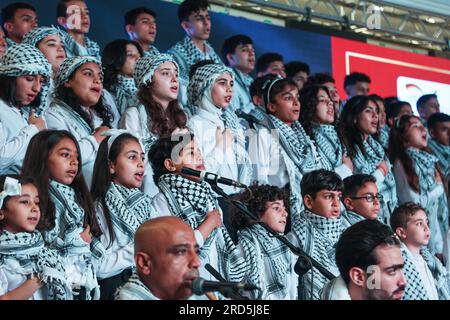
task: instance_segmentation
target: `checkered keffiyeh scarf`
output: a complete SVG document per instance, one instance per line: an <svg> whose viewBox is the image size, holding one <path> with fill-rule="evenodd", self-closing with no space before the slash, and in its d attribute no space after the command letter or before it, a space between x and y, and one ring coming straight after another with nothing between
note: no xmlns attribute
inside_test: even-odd
<svg viewBox="0 0 450 320"><path fill-rule="evenodd" d="M379 141L385 150L388 150L389 141L390 129L386 124L380 131L379 136Z"/></svg>
<svg viewBox="0 0 450 320"><path fill-rule="evenodd" d="M383 200L380 201L381 205L380 218L382 222L389 224L390 216L393 210L397 205L398 200L397 195L395 179L391 169L391 165L386 156L383 146L370 135L368 139L363 141L363 145L366 155L360 150L359 146L354 146L357 152L352 161L354 165L354 173L360 173L372 175L376 171L378 166L382 160L385 160L388 167L389 171L383 182L379 191L383 196Z"/></svg>
<svg viewBox="0 0 450 320"><path fill-rule="evenodd" d="M42 86L40 94L40 105L35 110L36 116L39 116L44 110L47 105L47 98L50 85L50 80L52 73L52 69L50 64L43 54L35 47L25 44L19 44L8 48L7 52L0 60L0 75L15 77L30 75L40 75L47 79Z"/></svg>
<svg viewBox="0 0 450 320"><path fill-rule="evenodd" d="M149 50L144 51L144 57L150 57L155 55L159 55L160 53L159 51L155 46L151 45L149 46Z"/></svg>
<svg viewBox="0 0 450 320"><path fill-rule="evenodd" d="M248 271L246 275L246 281L259 287L263 290L263 296L268 296L272 294L277 294L277 296L287 296L287 283L289 274L294 272L292 267L294 256L284 244L269 234L262 226L256 224L238 232L239 242L243 248L248 266ZM259 298L254 290L252 298L256 299Z"/></svg>
<svg viewBox="0 0 450 320"><path fill-rule="evenodd" d="M126 246L130 243L134 242L134 236L139 226L146 221L157 215L151 204L152 199L137 188L127 188L118 184L112 183L107 192L105 198L106 205L111 217L112 222L117 241L120 247Z"/></svg>
<svg viewBox="0 0 450 320"><path fill-rule="evenodd" d="M90 62L94 63L98 65L103 75L101 62L96 57L90 56L74 56L76 57L66 58L61 65L59 70L56 76L55 83L55 89L67 82L72 74L80 67L84 64Z"/></svg>
<svg viewBox="0 0 450 320"><path fill-rule="evenodd" d="M94 57L98 60L101 60L100 51L100 47L97 42L93 41L86 36L84 37L85 45L83 46L77 42L75 40L70 34L60 28L57 28L60 30L65 47L66 51L67 57L86 56L90 56Z"/></svg>
<svg viewBox="0 0 450 320"><path fill-rule="evenodd" d="M336 131L335 127L332 125L315 125L312 129L314 133L314 139L317 145L318 152L320 153L322 162L323 168L327 170L332 170L342 164L343 151L342 144Z"/></svg>
<svg viewBox="0 0 450 320"><path fill-rule="evenodd" d="M439 259L430 252L425 246L421 251L421 255L426 262L433 276L437 290L438 294L440 300L450 300L450 276L446 269Z"/></svg>
<svg viewBox="0 0 450 320"><path fill-rule="evenodd" d="M198 228L205 219L207 212L219 208L217 201L209 185L205 182L198 183L175 174L166 174L160 177L158 186L168 202L172 214L186 221L194 230ZM225 227L222 225L211 233L203 245L200 250L200 259L204 261L214 240L216 244L216 248L219 258L218 257L219 272L226 277L228 281L239 281L244 277L247 267L246 261L239 253Z"/></svg>
<svg viewBox="0 0 450 320"><path fill-rule="evenodd" d="M34 47L37 47L38 43L44 39L46 37L50 35L58 35L62 40L64 36L62 33L60 29L53 27L38 27L33 29L24 35L22 42L22 44L26 44L30 45Z"/></svg>
<svg viewBox="0 0 450 320"><path fill-rule="evenodd" d="M299 219L293 220L293 230L301 245L304 251L318 262L329 271L337 276L339 273L335 261L335 247L338 239L345 228L341 218L335 219L331 219L319 216L313 213L308 210L304 210L300 215ZM317 269L313 268L304 275L305 279L304 295L307 299L320 300L320 291L329 280L320 273ZM311 290L311 283L313 287L312 297L310 296Z"/></svg>
<svg viewBox="0 0 450 320"><path fill-rule="evenodd" d="M46 247L42 236L37 230L32 233L21 233L13 234L7 231L0 232L0 268L5 268L13 270L16 273L26 276L37 273L39 277L44 283L48 291L47 300L65 300L70 298L70 289L67 285L66 273L60 256L53 250Z"/></svg>
<svg viewBox="0 0 450 320"><path fill-rule="evenodd" d="M115 300L160 300L152 294L152 292L142 282L139 278L138 274L134 273L123 286L117 289L115 296Z"/></svg>
<svg viewBox="0 0 450 320"><path fill-rule="evenodd" d="M141 58L136 62L133 76L136 84L137 88L148 85L152 82L152 78L157 68L162 64L166 62L172 62L176 67L177 71L179 71L178 65L174 59L170 54L160 54L156 55L153 55L149 57L145 57Z"/></svg>
<svg viewBox="0 0 450 320"><path fill-rule="evenodd" d="M117 106L119 110L120 114L123 114L128 107L134 106L138 105L137 93L137 89L136 84L133 78L125 77L119 74L117 80L117 84L115 87L115 95L117 103Z"/></svg>
<svg viewBox="0 0 450 320"><path fill-rule="evenodd" d="M445 177L448 178L450 177L450 146L443 145L439 143L433 139L429 139L428 142L429 147L432 151L434 155L438 158Z"/></svg>
<svg viewBox="0 0 450 320"><path fill-rule="evenodd" d="M189 79L189 73L191 66L200 61L208 59L207 58L204 53L200 51L189 36L186 36L182 41L178 42L175 46L168 50L168 53L174 56L180 67L180 77L185 79ZM222 64L221 58L217 55L212 47L209 43L205 41L205 46L207 47L209 59L213 60L217 64Z"/></svg>
<svg viewBox="0 0 450 320"><path fill-rule="evenodd" d="M402 243L401 249L402 255L404 259L404 263L403 272L406 278L406 285L404 294L401 300L429 300L427 291L424 286L421 278L419 273L416 268L412 260L411 254Z"/></svg>

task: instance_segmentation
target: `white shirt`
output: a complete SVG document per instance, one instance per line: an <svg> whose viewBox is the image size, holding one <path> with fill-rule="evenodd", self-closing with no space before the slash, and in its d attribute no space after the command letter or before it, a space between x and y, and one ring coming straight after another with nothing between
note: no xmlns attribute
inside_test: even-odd
<svg viewBox="0 0 450 320"><path fill-rule="evenodd" d="M4 101L0 99L0 174L7 174L18 173L21 171L22 165L28 145L32 137L39 132L38 128L33 125L29 125L27 121L17 108L8 106Z"/></svg>
<svg viewBox="0 0 450 320"><path fill-rule="evenodd" d="M27 276L16 272L12 269L1 267L0 270L0 296L1 296L17 288L23 284L27 280ZM28 300L45 300L47 295L47 289L45 285L34 292L34 294Z"/></svg>

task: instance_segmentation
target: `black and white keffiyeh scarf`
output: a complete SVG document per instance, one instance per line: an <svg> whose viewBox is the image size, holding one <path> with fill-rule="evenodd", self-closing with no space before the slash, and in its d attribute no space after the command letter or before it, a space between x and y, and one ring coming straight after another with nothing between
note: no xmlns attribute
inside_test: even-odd
<svg viewBox="0 0 450 320"><path fill-rule="evenodd" d="M198 183L187 179L179 175L173 174L166 174L161 176L158 185L161 191L164 195L167 201L172 214L182 219L190 225L192 229L196 230L205 219L208 212L219 208L217 200L209 185L205 182ZM225 227L222 225L211 233L204 243L200 250L200 259L203 261L208 254L212 244L218 237L223 238L223 242L215 241L216 249L219 257L219 272L223 275L230 281L239 281L244 277L247 267L245 260L239 253Z"/></svg>
<svg viewBox="0 0 450 320"><path fill-rule="evenodd" d="M56 251L50 249L45 246L43 237L37 230L32 233L20 233L14 234L7 231L0 232L0 268L10 269L17 273L19 273L26 277L32 274L38 274L39 279L45 284L48 293L46 298L49 300L65 300L71 298L71 294L70 289L67 284L66 273L61 258Z"/></svg>
<svg viewBox="0 0 450 320"><path fill-rule="evenodd" d="M160 52L155 46L151 45L150 45L148 50L144 50L144 57L150 57L155 55L159 55L160 53Z"/></svg>
<svg viewBox="0 0 450 320"><path fill-rule="evenodd" d="M134 273L123 286L117 289L115 297L115 300L160 300L152 294L152 292L142 282L139 278L138 274Z"/></svg>
<svg viewBox="0 0 450 320"><path fill-rule="evenodd" d="M320 153L322 164L324 169L328 170L332 170L342 164L343 153L343 149L342 144L340 140L334 125L325 125L314 125L312 129L314 133L314 139L316 143L319 154Z"/></svg>
<svg viewBox="0 0 450 320"><path fill-rule="evenodd" d="M447 179L450 178L450 146L443 145L439 143L435 140L433 139L429 139L428 142L429 147L432 151L435 156L439 159L439 162L443 171L444 175Z"/></svg>
<svg viewBox="0 0 450 320"><path fill-rule="evenodd" d="M138 104L137 93L137 88L134 79L130 77L125 77L122 75L118 75L117 82L115 89L115 95L117 103L117 106L119 110L120 114L123 114L127 108L131 106L135 106Z"/></svg>
<svg viewBox="0 0 450 320"><path fill-rule="evenodd" d="M75 41L75 40L67 31L57 28L60 30L65 47L66 53L68 58L79 56L91 56L101 60L100 51L101 53L100 47L97 42L92 40L86 36L84 38L84 42L85 42L84 46Z"/></svg>

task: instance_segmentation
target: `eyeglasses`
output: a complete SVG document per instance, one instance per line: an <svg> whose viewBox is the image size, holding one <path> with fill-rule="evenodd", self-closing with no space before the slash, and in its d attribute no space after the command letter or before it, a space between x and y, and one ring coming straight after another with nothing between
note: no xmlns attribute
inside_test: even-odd
<svg viewBox="0 0 450 320"><path fill-rule="evenodd" d="M350 199L365 199L368 203L372 203L375 199L375 197L379 201L383 200L383 196L380 194L375 195L371 194L367 194L367 195L359 197L350 197Z"/></svg>

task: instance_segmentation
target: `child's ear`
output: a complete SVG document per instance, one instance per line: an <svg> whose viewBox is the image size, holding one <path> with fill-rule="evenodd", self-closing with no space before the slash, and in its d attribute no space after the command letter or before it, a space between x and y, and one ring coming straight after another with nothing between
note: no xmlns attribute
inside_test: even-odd
<svg viewBox="0 0 450 320"><path fill-rule="evenodd" d="M365 285L366 279L366 275L364 271L360 268L358 267L354 267L349 270L349 275L350 281L354 283L356 286L360 287L364 287Z"/></svg>
<svg viewBox="0 0 450 320"><path fill-rule="evenodd" d="M139 271L143 274L147 276L151 275L152 268L152 264L151 260L150 255L144 252L138 252L136 255L135 260L136 266Z"/></svg>
<svg viewBox="0 0 450 320"><path fill-rule="evenodd" d="M313 206L314 201L312 197L308 194L304 196L304 204L307 209L311 210Z"/></svg>
<svg viewBox="0 0 450 320"><path fill-rule="evenodd" d="M350 197L345 197L343 201L344 205L347 210L354 211L354 207L353 204L352 199L348 198Z"/></svg>
<svg viewBox="0 0 450 320"><path fill-rule="evenodd" d="M188 33L188 31L190 28L190 22L185 20L181 22L181 26L186 33Z"/></svg>
<svg viewBox="0 0 450 320"><path fill-rule="evenodd" d="M115 167L114 163L110 160L108 160L108 165L110 174L113 175L115 174Z"/></svg>
<svg viewBox="0 0 450 320"><path fill-rule="evenodd" d="M430 137L431 136L434 140L435 134L435 130L432 128L427 129L429 130Z"/></svg>
<svg viewBox="0 0 450 320"><path fill-rule="evenodd" d="M0 211L0 221L4 219L5 215L4 216L4 212L1 208Z"/></svg>
<svg viewBox="0 0 450 320"><path fill-rule="evenodd" d="M229 52L226 56L226 58L228 61L229 62L234 60L234 54L230 53Z"/></svg>
<svg viewBox="0 0 450 320"><path fill-rule="evenodd" d="M274 114L277 110L276 106L272 103L270 101L267 105L267 109L270 113Z"/></svg>
<svg viewBox="0 0 450 320"><path fill-rule="evenodd" d="M4 28L8 34L12 32L13 30L13 23L11 22L5 22L3 25Z"/></svg>
<svg viewBox="0 0 450 320"><path fill-rule="evenodd" d="M64 27L65 27L67 20L67 18L65 17L58 17L57 20L58 24Z"/></svg>
<svg viewBox="0 0 450 320"><path fill-rule="evenodd" d="M170 159L165 159L164 162L164 166L167 170L172 172L176 171L176 168L173 161Z"/></svg>
<svg viewBox="0 0 450 320"><path fill-rule="evenodd" d="M131 33L134 32L134 26L130 24L127 24L125 28L127 33Z"/></svg>
<svg viewBox="0 0 450 320"><path fill-rule="evenodd" d="M397 227L395 230L395 232L397 235L401 240L405 240L407 236L406 235L406 229L401 227Z"/></svg>

